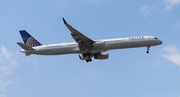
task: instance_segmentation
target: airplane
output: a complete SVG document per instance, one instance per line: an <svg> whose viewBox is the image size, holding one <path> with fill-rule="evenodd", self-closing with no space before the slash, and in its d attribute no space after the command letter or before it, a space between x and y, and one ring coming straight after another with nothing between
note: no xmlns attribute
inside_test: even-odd
<svg viewBox="0 0 180 97"><path fill-rule="evenodd" d="M75 41L75 42L62 43L56 44L52 44L44 45L42 44L38 41L25 30L19 30L21 36L24 42L24 44L20 42L17 42L18 45L22 48L24 48L19 52L25 53L26 56L28 56L32 54L41 55L53 55L72 54L82 54L80 55L79 56L80 60L84 60L87 62L91 62L92 60L92 58L97 59L103 60L109 58L109 54L107 51L111 50L120 49L132 48L143 47L147 47L147 49L146 53L150 53L149 52L151 46L156 46L162 44L163 42L157 38L153 36L139 36L133 37L119 38L107 39L97 40L93 40L90 38L86 36L74 28L69 24L68 24L64 18L62 18L65 25L70 31L71 33L71 35Z"/></svg>

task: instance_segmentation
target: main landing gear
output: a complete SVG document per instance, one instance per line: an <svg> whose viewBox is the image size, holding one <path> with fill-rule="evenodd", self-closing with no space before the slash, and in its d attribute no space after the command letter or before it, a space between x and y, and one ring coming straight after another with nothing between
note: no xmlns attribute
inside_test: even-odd
<svg viewBox="0 0 180 97"><path fill-rule="evenodd" d="M86 62L91 62L92 61L91 56L92 55L88 52L87 52L83 54L83 57L86 58Z"/></svg>
<svg viewBox="0 0 180 97"><path fill-rule="evenodd" d="M85 60L87 61L85 62L91 62L93 60L90 58Z"/></svg>
<svg viewBox="0 0 180 97"><path fill-rule="evenodd" d="M147 52L146 52L148 55L150 48L150 46L147 47Z"/></svg>
<svg viewBox="0 0 180 97"><path fill-rule="evenodd" d="M86 52L82 54L82 58L79 54L79 58L82 60L86 60L86 62L91 62L92 61L91 57L91 53L87 52Z"/></svg>

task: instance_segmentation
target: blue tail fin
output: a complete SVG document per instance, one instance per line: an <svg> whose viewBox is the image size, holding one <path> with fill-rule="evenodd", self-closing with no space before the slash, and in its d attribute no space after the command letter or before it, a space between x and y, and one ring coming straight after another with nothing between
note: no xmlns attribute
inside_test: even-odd
<svg viewBox="0 0 180 97"><path fill-rule="evenodd" d="M30 47L40 46L43 45L39 42L26 31L25 30L21 30L19 31L24 42L24 44L25 44Z"/></svg>

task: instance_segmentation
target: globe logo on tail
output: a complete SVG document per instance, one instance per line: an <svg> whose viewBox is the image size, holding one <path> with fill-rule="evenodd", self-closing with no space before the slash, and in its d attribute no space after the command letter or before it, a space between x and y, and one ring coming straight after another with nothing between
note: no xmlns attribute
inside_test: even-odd
<svg viewBox="0 0 180 97"><path fill-rule="evenodd" d="M37 40L32 37L31 37L27 40L26 45L31 47L40 46L41 45Z"/></svg>

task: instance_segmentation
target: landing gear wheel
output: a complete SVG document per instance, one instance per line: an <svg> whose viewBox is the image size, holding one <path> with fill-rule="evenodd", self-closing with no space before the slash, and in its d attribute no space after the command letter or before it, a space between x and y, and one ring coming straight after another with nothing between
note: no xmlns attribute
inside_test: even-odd
<svg viewBox="0 0 180 97"><path fill-rule="evenodd" d="M85 60L87 61L85 62L91 62L93 60L90 58Z"/></svg>
<svg viewBox="0 0 180 97"><path fill-rule="evenodd" d="M147 52L145 53L149 54L150 46L147 47Z"/></svg>
<svg viewBox="0 0 180 97"><path fill-rule="evenodd" d="M87 64L89 61L89 59L86 59Z"/></svg>
<svg viewBox="0 0 180 97"><path fill-rule="evenodd" d="M150 51L147 51L147 55L149 52Z"/></svg>
<svg viewBox="0 0 180 97"><path fill-rule="evenodd" d="M90 57L89 61L91 62L92 60Z"/></svg>

